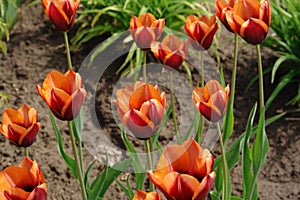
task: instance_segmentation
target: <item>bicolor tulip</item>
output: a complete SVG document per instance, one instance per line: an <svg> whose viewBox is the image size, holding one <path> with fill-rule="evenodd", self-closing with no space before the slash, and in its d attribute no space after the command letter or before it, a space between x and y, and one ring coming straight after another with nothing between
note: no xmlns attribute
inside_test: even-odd
<svg viewBox="0 0 300 200"><path fill-rule="evenodd" d="M216 14L219 19L222 23L227 29L228 31L233 32L233 31L229 25L226 18L226 12L234 7L234 4L236 0L216 0L215 8Z"/></svg>
<svg viewBox="0 0 300 200"><path fill-rule="evenodd" d="M64 32L68 31L73 27L75 18L76 16L76 12L80 3L80 0L42 0L43 8L44 6L44 11L47 17L53 24L57 29L62 31Z"/></svg>
<svg viewBox="0 0 300 200"><path fill-rule="evenodd" d="M200 50L202 49L206 50L210 48L211 44L212 44L213 38L218 28L218 25L216 21L216 17L214 16L209 17L205 16L198 17L194 15L189 15L186 20L185 24L184 25L185 30L190 38L191 42L191 43L196 50Z"/></svg>
<svg viewBox="0 0 300 200"><path fill-rule="evenodd" d="M117 90L116 94L117 100L113 102L116 104L118 112L123 124L133 133L136 138L141 139L147 139L151 137L155 134L159 127L163 118L166 101L166 97L164 92L160 93L158 86L154 86L139 81L133 86L129 85L122 89Z"/></svg>
<svg viewBox="0 0 300 200"><path fill-rule="evenodd" d="M39 94L47 104L53 113L58 119L62 120L66 120L70 121L77 116L80 110L86 95L86 91L83 84L81 76L77 73L72 70L68 70L65 74L63 74L56 70L54 70L49 73L44 81L42 86L36 85Z"/></svg>
<svg viewBox="0 0 300 200"><path fill-rule="evenodd" d="M188 52L188 43L186 42L181 42L181 41L177 36L173 35L167 35L162 41L162 42L153 41L151 44L151 50L156 58L163 64L171 67L176 69L180 67L182 63L185 59Z"/></svg>
<svg viewBox="0 0 300 200"><path fill-rule="evenodd" d="M158 19L158 20L150 13L144 13L139 16L140 17L132 16L130 23L130 30L134 40L137 46L143 50L146 50L150 48L150 43L153 41L157 40L161 35L165 24L165 20L163 19Z"/></svg>
<svg viewBox="0 0 300 200"><path fill-rule="evenodd" d="M268 0L264 0L260 2L259 0L236 0L233 9L226 12L226 18L230 27L235 33L239 35L247 42L254 45L262 43L266 36L267 35L271 20L271 10L270 5Z"/></svg>
<svg viewBox="0 0 300 200"><path fill-rule="evenodd" d="M156 192L150 192L148 193L144 191L138 190L137 190L133 198L133 200L162 200L161 196Z"/></svg>
<svg viewBox="0 0 300 200"><path fill-rule="evenodd" d="M195 105L198 110L204 117L210 121L215 122L216 122L223 118L226 112L228 99L230 90L228 84L225 89L222 87L218 81L214 80L209 80L204 87L195 87L193 91L192 97L194 105Z"/></svg>
<svg viewBox="0 0 300 200"><path fill-rule="evenodd" d="M6 109L2 114L2 123L0 126L0 132L15 145L19 147L26 147L30 146L33 142L38 132L40 127L40 123L38 121L38 115L36 110L25 104L22 106L17 110L10 108Z"/></svg>
<svg viewBox="0 0 300 200"><path fill-rule="evenodd" d="M7 200L15 199L20 200L47 200L47 196L46 183L42 172L36 161L32 161L27 156L20 164L19 166L10 166L6 168L0 172L0 199Z"/></svg>
<svg viewBox="0 0 300 200"><path fill-rule="evenodd" d="M199 200L205 200L208 193L214 181L216 174L212 170L214 162L214 158L210 152L206 149L202 149L199 144L191 138L184 142L180 145L171 145L166 148L159 159L157 166L154 172L149 171L148 175L153 184L163 193L168 200L184 199Z"/></svg>

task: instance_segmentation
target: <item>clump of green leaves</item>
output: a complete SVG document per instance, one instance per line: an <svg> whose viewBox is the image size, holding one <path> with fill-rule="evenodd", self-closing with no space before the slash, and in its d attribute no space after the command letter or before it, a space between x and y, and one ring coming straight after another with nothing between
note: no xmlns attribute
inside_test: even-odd
<svg viewBox="0 0 300 200"><path fill-rule="evenodd" d="M287 1L277 0L278 1L273 0L271 3L272 11L271 29L275 32L269 36L263 44L279 54L280 58L277 60L272 69L272 83L275 79L275 75L279 67L283 66L283 62L290 61L291 65L287 66L291 69L283 76L279 84L281 84L281 88L283 88L288 84L292 82L297 81L298 85L298 92L296 96L289 102L294 103L298 103L300 107L300 51L299 47L300 45L300 0L291 0Z"/></svg>
<svg viewBox="0 0 300 200"><path fill-rule="evenodd" d="M79 46L93 38L107 33L111 34L125 31L129 29L129 25L132 15L138 16L143 13L148 12L152 13L157 19L161 18L165 18L167 27L173 30L179 30L182 26L188 15L193 14L197 15L210 14L209 7L209 3L213 2L209 0L202 0L202 2L195 0L100 0L82 0L81 3L83 6L83 11L78 11L77 21L80 25L79 29L72 41L73 46Z"/></svg>

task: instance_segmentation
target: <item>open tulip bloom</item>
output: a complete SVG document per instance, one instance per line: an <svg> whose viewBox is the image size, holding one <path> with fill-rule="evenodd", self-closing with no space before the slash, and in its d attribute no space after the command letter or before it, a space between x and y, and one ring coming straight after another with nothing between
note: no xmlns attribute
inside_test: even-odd
<svg viewBox="0 0 300 200"><path fill-rule="evenodd" d="M40 168L36 162L31 160L26 156L19 166L10 166L6 168L0 172L0 199L3 200L43 200L47 200L47 196L46 183L44 179L44 176Z"/></svg>
<svg viewBox="0 0 300 200"><path fill-rule="evenodd" d="M158 19L158 20L150 13L144 13L139 16L140 17L132 16L130 23L130 30L134 40L137 46L143 50L146 50L150 48L150 43L153 41L157 40L161 35L165 24L165 20L163 19Z"/></svg>
<svg viewBox="0 0 300 200"><path fill-rule="evenodd" d="M158 162L156 169L152 172L147 172L150 179L154 184L165 196L168 200L185 199L198 200L202 200L206 199L206 197L214 181L216 174L212 170L214 159L211 153L206 149L202 149L198 143L194 141L191 137L180 145L170 145L166 147L161 156Z"/></svg>
<svg viewBox="0 0 300 200"><path fill-rule="evenodd" d="M44 6L44 11L49 20L50 20L57 29L62 31L65 32L69 30L73 27L76 14L76 12L80 3L80 0L42 0L43 8Z"/></svg>
<svg viewBox="0 0 300 200"><path fill-rule="evenodd" d="M226 12L234 7L234 4L236 0L216 0L215 8L216 14L219 19L222 23L227 29L228 31L233 32L233 31L229 25L226 18Z"/></svg>
<svg viewBox="0 0 300 200"><path fill-rule="evenodd" d="M17 110L13 109L14 108L9 108L4 111L2 115L2 123L0 126L0 132L7 138L15 145L19 147L26 147L30 146L33 142L38 132L40 127L40 123L38 121L37 123L38 118L37 113L35 109L28 106L28 105L25 104L22 106Z"/></svg>
<svg viewBox="0 0 300 200"><path fill-rule="evenodd" d="M122 89L120 89L116 92L117 100L113 102L117 105L118 114L123 123L134 135L136 137L140 139L147 139L151 137L155 134L159 127L162 119L164 115L164 111L166 102L166 97L164 92L160 93L157 85L155 86L138 81L134 87L129 85Z"/></svg>
<svg viewBox="0 0 300 200"><path fill-rule="evenodd" d="M138 190L137 190L133 198L133 200L162 200L161 196L157 193L159 192L149 192L149 193L144 191Z"/></svg>

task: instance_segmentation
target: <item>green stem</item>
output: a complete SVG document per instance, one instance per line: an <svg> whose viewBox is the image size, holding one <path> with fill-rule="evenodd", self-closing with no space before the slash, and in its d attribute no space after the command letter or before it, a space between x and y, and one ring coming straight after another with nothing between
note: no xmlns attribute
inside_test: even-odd
<svg viewBox="0 0 300 200"><path fill-rule="evenodd" d="M204 87L204 82L205 84L204 77L204 66L203 55L203 51L200 50L199 52L200 64L202 78L201 81L201 87Z"/></svg>
<svg viewBox="0 0 300 200"><path fill-rule="evenodd" d="M256 45L257 55L258 67L259 83L259 91L260 107L260 112L262 112L262 110L264 107L264 93L263 78L263 74L262 65L260 49L260 45L258 45L260 44Z"/></svg>
<svg viewBox="0 0 300 200"><path fill-rule="evenodd" d="M24 147L24 151L25 157L29 157L28 148L26 147Z"/></svg>
<svg viewBox="0 0 300 200"><path fill-rule="evenodd" d="M252 200L252 196L253 196L256 184L256 182L257 174L255 174L253 178L253 180L251 186L249 198L249 200Z"/></svg>
<svg viewBox="0 0 300 200"><path fill-rule="evenodd" d="M143 80L146 84L147 78L147 72L146 68L147 64L147 51L143 51L144 55L143 56Z"/></svg>
<svg viewBox="0 0 300 200"><path fill-rule="evenodd" d="M204 125L204 118L200 113L200 123L196 133L196 140L200 145L201 137ZM200 50L199 52L200 66L202 78L201 81L201 87L204 87L205 82L204 79L204 66L203 55L203 51Z"/></svg>
<svg viewBox="0 0 300 200"><path fill-rule="evenodd" d="M229 175L228 172L228 167L226 157L226 149L223 143L223 139L219 123L216 123L217 127L219 138L221 153L222 157L223 173L223 192L222 199L227 200L229 200L229 185L227 184Z"/></svg>
<svg viewBox="0 0 300 200"><path fill-rule="evenodd" d="M231 110L233 110L234 98L235 92L236 76L237 67L238 53L238 35L236 34L235 33L234 42L235 40L234 45L235 45L234 48L234 61L233 65L231 81L230 96L230 97L231 102L230 100L231 105L230 103Z"/></svg>
<svg viewBox="0 0 300 200"><path fill-rule="evenodd" d="M152 162L153 164L152 159L152 153L153 149L152 140L150 137L149 139L145 140L146 156L147 158L148 170L152 171L153 166ZM149 188L150 186L149 190L151 191L154 191L154 186L152 182L150 180L149 183Z"/></svg>
<svg viewBox="0 0 300 200"><path fill-rule="evenodd" d="M173 121L175 132L176 137L178 145L179 144L181 143L181 142L179 134L178 126L176 117L175 106L175 100L173 91L172 87L173 89L173 73L171 70L170 75L170 95L171 101L172 113Z"/></svg>
<svg viewBox="0 0 300 200"><path fill-rule="evenodd" d="M69 45L67 32L63 32L64 36L64 39L66 51L67 59L68 69L72 69L72 64L71 60L70 51Z"/></svg>
<svg viewBox="0 0 300 200"><path fill-rule="evenodd" d="M82 166L80 164L80 160L78 156L76 145L75 137L74 135L74 131L72 126L71 121L68 121L69 128L70 132L71 141L72 145L72 148L75 160L77 173L81 190L83 200L87 200L87 195L84 183L83 177Z"/></svg>

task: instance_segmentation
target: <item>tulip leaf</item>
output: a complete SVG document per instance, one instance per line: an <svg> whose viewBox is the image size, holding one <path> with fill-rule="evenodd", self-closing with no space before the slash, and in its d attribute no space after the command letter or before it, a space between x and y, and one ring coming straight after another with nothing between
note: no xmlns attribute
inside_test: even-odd
<svg viewBox="0 0 300 200"><path fill-rule="evenodd" d="M74 133L74 135L76 139L78 142L82 142L81 133L82 133L83 121L83 113L84 112L80 111L77 117L72 120L71 123Z"/></svg>
<svg viewBox="0 0 300 200"><path fill-rule="evenodd" d="M225 115L223 129L223 140L225 145L227 141L230 137L232 133L234 125L234 119L233 108L230 106L231 104L232 99L229 96L227 107L227 111Z"/></svg>
<svg viewBox="0 0 300 200"><path fill-rule="evenodd" d="M132 191L132 186L130 185L129 178L131 176L127 176L126 183L126 187L122 184L121 184L119 180L116 180L116 181L118 185L121 189L126 195L129 199L133 199L134 193L133 189Z"/></svg>
<svg viewBox="0 0 300 200"><path fill-rule="evenodd" d="M211 191L210 194L210 199L213 200L220 200L220 194L219 193L215 191Z"/></svg>
<svg viewBox="0 0 300 200"><path fill-rule="evenodd" d="M89 188L89 179L90 173L93 168L96 161L95 159L89 166L84 174L84 183L86 188Z"/></svg>
<svg viewBox="0 0 300 200"><path fill-rule="evenodd" d="M64 160L71 172L76 179L78 179L78 177L76 167L75 160L72 158L64 151L63 144L60 131L59 130L56 124L54 116L52 112L50 111L49 110L49 114L51 122L54 132L55 133L58 145L58 150L60 154Z"/></svg>

